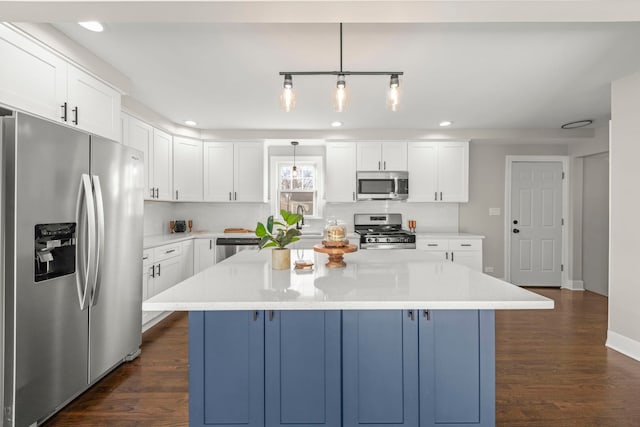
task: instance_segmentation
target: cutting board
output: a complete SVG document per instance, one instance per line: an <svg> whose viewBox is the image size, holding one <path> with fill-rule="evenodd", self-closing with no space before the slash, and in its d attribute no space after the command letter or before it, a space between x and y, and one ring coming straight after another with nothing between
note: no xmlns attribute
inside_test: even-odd
<svg viewBox="0 0 640 427"><path fill-rule="evenodd" d="M252 230L244 228L226 228L225 230L224 228L224 233L254 233L254 230Z"/></svg>

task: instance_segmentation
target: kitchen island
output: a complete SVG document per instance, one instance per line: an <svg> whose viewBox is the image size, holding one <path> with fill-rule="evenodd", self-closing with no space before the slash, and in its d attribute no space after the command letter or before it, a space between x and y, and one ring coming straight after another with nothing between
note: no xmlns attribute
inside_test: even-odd
<svg viewBox="0 0 640 427"><path fill-rule="evenodd" d="M291 258L313 260L316 269L311 272L273 271L270 264L270 250L243 252L192 277L143 303L143 310L189 310L190 404L190 425L303 426L491 426L495 425L495 364L494 309L553 309L553 301L497 279L416 250L362 251L345 256L346 268L330 270L325 267L326 255L293 250Z"/></svg>

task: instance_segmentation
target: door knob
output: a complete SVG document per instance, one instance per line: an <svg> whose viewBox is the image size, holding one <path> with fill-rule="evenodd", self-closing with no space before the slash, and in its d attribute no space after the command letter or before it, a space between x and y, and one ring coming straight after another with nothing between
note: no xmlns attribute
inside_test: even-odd
<svg viewBox="0 0 640 427"><path fill-rule="evenodd" d="M517 234L518 232L519 234L520 230L515 228L513 229L513 233Z"/></svg>

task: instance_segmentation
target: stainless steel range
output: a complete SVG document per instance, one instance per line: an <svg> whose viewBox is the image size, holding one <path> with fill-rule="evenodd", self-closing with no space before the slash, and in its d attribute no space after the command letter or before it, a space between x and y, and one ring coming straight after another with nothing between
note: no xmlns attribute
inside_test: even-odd
<svg viewBox="0 0 640 427"><path fill-rule="evenodd" d="M354 225L355 231L360 237L360 249L416 249L416 239L415 234L402 229L402 214L354 214Z"/></svg>

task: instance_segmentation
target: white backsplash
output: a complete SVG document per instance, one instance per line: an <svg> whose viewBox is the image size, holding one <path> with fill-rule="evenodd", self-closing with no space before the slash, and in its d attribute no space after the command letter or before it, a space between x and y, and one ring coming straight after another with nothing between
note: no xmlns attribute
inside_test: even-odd
<svg viewBox="0 0 640 427"><path fill-rule="evenodd" d="M270 213L270 205L266 203L177 203L146 201L145 209L144 236L152 235L165 234L169 233L168 222L172 219L192 219L194 224L194 230L206 230L214 232L221 232L225 228L237 227L254 229L257 221L264 221ZM374 202L342 203L325 204L323 218L333 216L345 222L349 232L353 232L353 217L355 213L401 213L403 217L403 227L407 228L406 222L410 219L417 220L417 232L458 232L458 203L412 203L389 201L376 201ZM306 222L316 229L322 229L326 221L308 218Z"/></svg>

